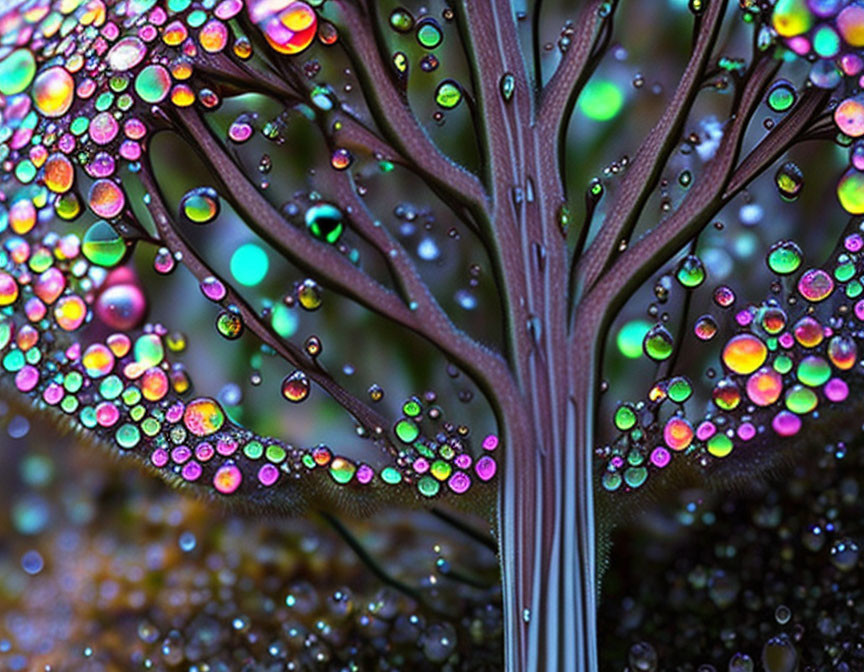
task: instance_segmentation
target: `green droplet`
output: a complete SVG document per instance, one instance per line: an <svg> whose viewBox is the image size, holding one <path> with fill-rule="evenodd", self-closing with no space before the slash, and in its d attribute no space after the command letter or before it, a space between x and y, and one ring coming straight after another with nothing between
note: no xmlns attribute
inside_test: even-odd
<svg viewBox="0 0 864 672"><path fill-rule="evenodd" d="M113 227L104 220L100 220L91 226L85 234L82 243L82 251L84 255L91 263L105 267L111 267L120 262L126 253L126 243Z"/></svg>
<svg viewBox="0 0 864 672"><path fill-rule="evenodd" d="M435 94L435 100L438 105L445 109L451 109L456 107L462 100L462 90L458 83L453 80L444 80L437 88Z"/></svg>
<svg viewBox="0 0 864 672"><path fill-rule="evenodd" d="M786 392L785 399L786 407L791 411L799 415L808 413L814 410L818 404L818 396L810 389L801 385L795 385Z"/></svg>
<svg viewBox="0 0 864 672"><path fill-rule="evenodd" d="M661 361L670 357L673 351L674 344L673 337L665 327L661 325L656 325L646 334L643 343L644 352L652 359L656 361Z"/></svg>
<svg viewBox="0 0 864 672"><path fill-rule="evenodd" d="M799 196L804 184L804 177L803 173L797 165L791 161L785 163L780 167L775 175L775 183L782 198L787 201L794 201Z"/></svg>
<svg viewBox="0 0 864 672"><path fill-rule="evenodd" d="M265 455L267 460L273 463L278 464L284 461L287 457L287 453L284 448L283 448L277 444L271 444L266 448Z"/></svg>
<svg viewBox="0 0 864 672"><path fill-rule="evenodd" d="M392 467L385 467L381 472L381 477L384 482L392 485L400 483L402 479L402 475L399 471Z"/></svg>
<svg viewBox="0 0 864 672"><path fill-rule="evenodd" d="M213 220L219 213L220 209L219 198L217 192L213 188L204 186L191 190L185 195L181 201L181 206L183 213L188 220L197 224L204 224Z"/></svg>
<svg viewBox="0 0 864 672"><path fill-rule="evenodd" d="M128 423L126 423L117 430L115 437L117 444L124 449L130 449L137 445L140 440L140 432L136 426Z"/></svg>
<svg viewBox="0 0 864 672"><path fill-rule="evenodd" d="M637 418L634 409L629 405L620 405L615 413L614 420L614 424L619 431L626 431L635 426Z"/></svg>
<svg viewBox="0 0 864 672"><path fill-rule="evenodd" d="M421 45L427 49L433 49L439 46L443 39L443 33L437 21L430 17L422 20L417 24L416 38Z"/></svg>
<svg viewBox="0 0 864 672"><path fill-rule="evenodd" d="M796 91L792 84L785 80L781 80L773 84L767 96L767 103L770 109L775 112L784 112L793 106L797 99Z"/></svg>
<svg viewBox="0 0 864 672"><path fill-rule="evenodd" d="M830 364L823 358L816 356L808 356L802 360L799 364L796 372L798 380L805 385L812 387L816 387L822 385L830 378L831 372Z"/></svg>
<svg viewBox="0 0 864 672"><path fill-rule="evenodd" d="M715 457L721 458L731 454L733 447L733 442L729 437L722 433L718 433L710 438L707 443L708 453Z"/></svg>
<svg viewBox="0 0 864 672"><path fill-rule="evenodd" d="M791 274L799 268L803 259L803 253L798 245L791 241L781 241L771 247L767 256L767 263L769 268L774 272L781 275Z"/></svg>
<svg viewBox="0 0 864 672"><path fill-rule="evenodd" d="M320 240L324 240L331 244L335 244L341 236L344 228L342 212L334 205L327 203L320 203L311 207L306 211L305 218L306 225L312 235Z"/></svg>
<svg viewBox="0 0 864 672"><path fill-rule="evenodd" d="M438 494L440 487L440 483L430 476L427 475L418 480L417 486L420 493L427 497L432 497Z"/></svg>
<svg viewBox="0 0 864 672"><path fill-rule="evenodd" d="M638 488L644 483L647 478L647 469L644 467L630 467L624 471L624 479L627 485L632 488Z"/></svg>
<svg viewBox="0 0 864 672"><path fill-rule="evenodd" d="M0 62L0 94L11 96L25 91L34 79L36 72L36 61L30 49L23 48L14 50Z"/></svg>
<svg viewBox="0 0 864 672"><path fill-rule="evenodd" d="M705 268L698 256L692 255L687 255L679 265L676 274L677 279L682 286L689 288L696 288L704 282L706 275Z"/></svg>
<svg viewBox="0 0 864 672"><path fill-rule="evenodd" d="M410 444L418 438L420 431L417 425L412 420L404 419L396 423L394 430L399 440L406 444Z"/></svg>
<svg viewBox="0 0 864 672"><path fill-rule="evenodd" d="M347 484L353 477L356 471L356 466L351 462L341 458L337 458L331 463L330 470L331 477L339 484Z"/></svg>
<svg viewBox="0 0 864 672"><path fill-rule="evenodd" d="M391 27L396 31L402 33L408 33L414 26L414 19L411 13L406 9L401 7L394 10L391 14L389 19Z"/></svg>
<svg viewBox="0 0 864 672"><path fill-rule="evenodd" d="M670 399L676 403L682 403L689 399L692 393L692 387L689 381L685 378L681 376L673 378L669 383L667 393Z"/></svg>

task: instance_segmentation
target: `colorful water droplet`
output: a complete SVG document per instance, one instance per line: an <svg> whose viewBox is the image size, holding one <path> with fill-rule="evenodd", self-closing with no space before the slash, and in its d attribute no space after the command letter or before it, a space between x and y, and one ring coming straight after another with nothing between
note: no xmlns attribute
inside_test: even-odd
<svg viewBox="0 0 864 672"><path fill-rule="evenodd" d="M306 374L298 370L288 376L282 381L281 390L283 397L287 400L293 403L299 403L304 401L309 395L311 387L310 382Z"/></svg>

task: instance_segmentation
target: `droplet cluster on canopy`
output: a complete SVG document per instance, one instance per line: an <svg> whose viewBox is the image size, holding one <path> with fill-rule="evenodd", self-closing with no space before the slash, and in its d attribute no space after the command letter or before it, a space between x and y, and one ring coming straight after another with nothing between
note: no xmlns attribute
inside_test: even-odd
<svg viewBox="0 0 864 672"><path fill-rule="evenodd" d="M721 374L713 382L708 413L695 417L684 408L693 391L691 382L681 375L656 381L643 401L619 404L612 421L619 434L615 441L601 450L605 463L600 480L607 491L632 491L643 485L654 472L663 472L679 454L707 469L745 449L783 451L782 440L802 433L808 421L848 403L852 383L860 364L859 349L864 333L864 286L861 279L864 272L864 225L853 224L826 267L805 268L803 251L792 241L782 241L771 247L766 256L767 267L779 278L789 278L789 293L774 295L757 305L740 303L730 287L716 287L714 297L719 313L695 318L692 328L699 341L712 341L720 331L719 324L733 325L735 333L728 335L720 351ZM659 324L642 331L646 355L660 362L677 347L670 332Z"/></svg>
<svg viewBox="0 0 864 672"><path fill-rule="evenodd" d="M247 18L279 59L296 57L318 40L328 46L337 40L336 28L319 18L316 0L121 0L78 3L61 0L29 0L0 14L0 168L6 176L0 215L0 372L37 405L61 416L126 456L131 455L178 483L197 484L219 496L241 495L265 503L268 491L307 481L343 488L397 488L421 497L464 493L496 476L498 437L489 434L473 451L466 427L445 423L435 404L409 398L390 428L398 458L374 464L347 457L324 445L302 450L274 438L264 438L233 422L219 400L194 394L189 373L174 358L187 348L186 338L157 323L146 323L148 294L127 260L137 241L149 236L136 219L121 176L139 171L151 137L171 122L172 111L194 106L206 112L222 104L223 92L204 72L220 68L219 55L230 54L233 63L253 57L253 40L241 29ZM310 277L270 312L270 327L285 339L297 330L293 302L310 311L321 306L321 288ZM307 207L303 218L309 236L335 246L348 225L339 207L320 201ZM254 242L233 249L229 267L237 284L249 288L263 282L270 267L266 251ZM220 217L221 197L213 187L204 184L184 194L178 214L192 225L209 225ZM214 320L217 333L230 340L241 338L247 328L238 306L224 304ZM283 381L283 397L301 404L315 389L306 374L299 370ZM434 18L417 21L416 40L428 51L441 43L444 34ZM458 84L448 79L435 92L442 109L457 107L463 94ZM201 282L202 294L221 305L229 292L222 280L211 276ZM252 138L254 125L241 116L228 128L228 139L239 144ZM156 254L154 269L169 274L182 259L166 247ZM335 148L330 162L335 171L345 170L354 160L348 149ZM323 351L320 338L308 337L304 350L313 359ZM98 219L82 231L76 220L88 210ZM415 20L409 15L392 23L396 30ZM433 54L423 62L434 71ZM374 403L384 394L369 392Z"/></svg>

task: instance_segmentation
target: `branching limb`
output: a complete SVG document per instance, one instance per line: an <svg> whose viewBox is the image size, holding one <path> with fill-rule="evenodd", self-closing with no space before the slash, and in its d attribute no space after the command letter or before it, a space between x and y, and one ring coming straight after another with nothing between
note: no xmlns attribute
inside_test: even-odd
<svg viewBox="0 0 864 672"><path fill-rule="evenodd" d="M693 52L680 82L665 112L641 145L616 192L615 198L609 205L603 226L579 263L577 279L582 291L590 290L607 267L619 248L620 244L633 229L671 154L680 138L684 124L699 90L721 26L727 3L722 0L709 2L705 15L700 17Z"/></svg>
<svg viewBox="0 0 864 672"><path fill-rule="evenodd" d="M333 247L315 240L305 232L288 223L228 155L197 112L188 108L176 111L179 126L188 136L195 148L205 156L221 182L228 200L258 234L265 238L286 258L346 296L384 317L419 334L462 368L478 383L483 391L505 404L515 396L513 380L505 360L455 327L442 311L418 311L421 306L431 308L430 297L418 294L414 300L418 306L406 305L399 296L353 264Z"/></svg>
<svg viewBox="0 0 864 672"><path fill-rule="evenodd" d="M576 21L576 31L555 72L550 80L542 90L537 121L540 133L559 142L566 130L567 123L579 92L592 72L600 55L597 48L603 39L603 35L611 29L610 25L617 5L617 0L609 6L608 0L590 0L583 7Z"/></svg>
<svg viewBox="0 0 864 672"><path fill-rule="evenodd" d="M220 302L224 307L232 306L236 308L246 327L290 364L303 371L332 398L350 413L372 437L379 439L383 437L389 424L380 414L337 383L317 362L306 355L300 348L278 336L273 330L229 283L214 272L186 241L176 228L149 164L145 164L138 174L148 196L146 205L155 225L162 243L174 254L179 254L182 262L200 282L208 278L217 278L227 289L226 297ZM394 456L398 450L388 441L388 448Z"/></svg>
<svg viewBox="0 0 864 672"><path fill-rule="evenodd" d="M333 0L341 13L341 21L344 25L341 35L373 117L387 140L436 190L475 212L484 212L487 206L486 191L478 178L445 156L430 138L414 115L405 96L396 86L375 40L376 29L369 15L365 13L351 0Z"/></svg>
<svg viewBox="0 0 864 672"><path fill-rule="evenodd" d="M601 305L607 306L602 319L606 319L620 304L627 292L655 271L689 240L700 231L721 208L753 179L766 169L800 138L801 133L823 108L828 98L826 90L809 89L790 113L769 132L750 154L735 168L740 151L740 145L750 117L760 102L765 87L773 74L768 65L763 65L761 72L754 73L738 107L739 113L727 131L714 159L677 210L618 258L586 297L578 312L585 314Z"/></svg>

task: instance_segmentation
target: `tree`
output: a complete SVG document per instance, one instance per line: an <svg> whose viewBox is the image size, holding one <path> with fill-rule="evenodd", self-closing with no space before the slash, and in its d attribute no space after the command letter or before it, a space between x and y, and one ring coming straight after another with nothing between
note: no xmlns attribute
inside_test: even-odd
<svg viewBox="0 0 864 672"><path fill-rule="evenodd" d="M591 182L582 209L568 187L568 128L575 105L611 44L617 1L586 0L563 29L556 65L544 64L542 1L526 16L506 0L462 1L443 6L443 21L384 3L337 0L310 4L291 2L91 2L25 3L5 12L0 88L3 97L8 230L1 286L3 366L19 392L174 483L241 507L296 513L309 510L368 512L385 501L485 509L497 494L496 533L501 562L507 667L522 670L597 670L596 621L600 552L595 493L608 525L616 490L639 490L651 467L662 489L671 451L685 451L709 473L748 435L796 435L820 388L828 404L841 402L843 381L831 375L856 364L855 338L839 323L824 344L824 324L797 324L822 336L789 335L789 369L763 367L790 319L773 303L745 321L722 352L727 378L714 390L715 411L695 429L680 408L668 415L662 402L684 403L690 383L660 381L639 408L623 404L614 418L622 436L603 449L594 423L605 334L629 294L691 245L714 216L798 141L833 136L830 90L854 94L861 18L858 5L813 8L795 0L765 3L692 2L693 48L667 105L615 180ZM181 264L196 277L206 298L220 305L216 330L230 340L247 331L295 370L280 384L284 399L300 404L317 386L352 416L364 441L382 450L365 459L321 445L305 450L240 427L215 398L190 396L190 378L165 355L183 350L183 339L152 325L137 333L148 305L141 284L124 264L135 249L156 250L154 268L165 275ZM490 406L498 428L482 436L448 418L433 395L406 398L395 418L379 410L382 388L371 388L368 401L322 364L322 338L293 343L292 306L318 307L321 288L348 298L387 324L412 332L473 381ZM359 164L372 164L435 196L435 206L488 260L498 300L479 335L455 323L431 278L381 213ZM326 145L332 170L307 176L310 187L279 208L245 164L240 148L256 131L252 114L229 120L223 112L233 96L262 95L287 110L261 134L276 141L288 117L315 128ZM246 294L266 275L267 256L258 245L234 251L229 279L204 255L206 244L194 225L211 225L225 203L273 252L309 276L285 301L258 310ZM732 93L721 136L677 204L669 201L658 218L649 207L707 84ZM446 41L460 79L439 79L434 94L439 123L458 106L471 133L443 141L420 120L411 72L418 53L422 70L436 71L441 41ZM158 136L194 150L210 172L213 184L189 192L172 208L152 155ZM793 289L808 302L841 307L845 276L810 268ZM717 48L722 29L743 19L753 40L746 58L729 58ZM852 95L837 108L836 123L849 138L864 134L862 103ZM816 60L805 86L776 79L786 53ZM846 210L859 215L863 183L854 162L837 191ZM676 351L672 334L661 324L644 334L644 351L659 361ZM778 275L799 272L800 250L784 242L768 257ZM676 272L685 288L701 284L706 274L697 256L688 253ZM768 94L769 107L783 117L753 141L752 120ZM781 191L793 199L800 187L799 175L788 167L777 176ZM96 218L80 240L74 235L86 205ZM807 398L781 409L784 389ZM477 169L463 167L440 148L445 144ZM799 349L825 348L830 362ZM273 167L268 156L257 167L265 177ZM833 37L812 38L827 25ZM325 83L343 77L342 90Z"/></svg>

